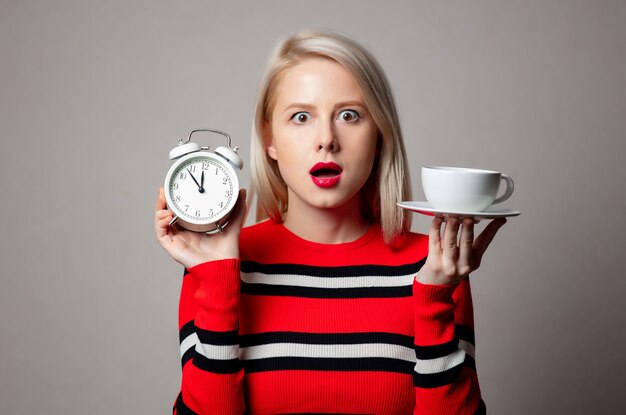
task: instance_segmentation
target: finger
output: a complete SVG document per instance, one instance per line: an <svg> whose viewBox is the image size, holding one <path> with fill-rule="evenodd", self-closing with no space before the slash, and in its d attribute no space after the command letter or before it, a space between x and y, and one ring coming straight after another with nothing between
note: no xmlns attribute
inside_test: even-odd
<svg viewBox="0 0 626 415"><path fill-rule="evenodd" d="M443 239L443 249L445 254L446 250L450 252L458 250L458 232L460 227L461 221L458 217L449 217L446 223Z"/></svg>
<svg viewBox="0 0 626 415"><path fill-rule="evenodd" d="M158 210L155 214L155 220L159 221L165 218L170 218L167 220L171 219L172 215L172 212L166 209L162 209L164 210Z"/></svg>
<svg viewBox="0 0 626 415"><path fill-rule="evenodd" d="M157 218L155 221L155 230L157 238L158 239L163 242L169 242L172 238L168 238L162 239L169 235L170 228L169 224L172 215L171 212L164 210L157 212Z"/></svg>
<svg viewBox="0 0 626 415"><path fill-rule="evenodd" d="M456 266L456 262L458 257L458 248L457 244L460 221L458 217L449 217L445 228L443 240L443 262L444 268L451 269Z"/></svg>
<svg viewBox="0 0 626 415"><path fill-rule="evenodd" d="M491 221L483 231L479 234L474 243L474 250L478 263L495 236L497 232L507 221L505 218L502 218Z"/></svg>
<svg viewBox="0 0 626 415"><path fill-rule="evenodd" d="M428 255L434 258L439 258L441 254L441 227L443 222L443 218L439 217L435 217L431 223L429 234L429 251Z"/></svg>
<svg viewBox="0 0 626 415"><path fill-rule="evenodd" d="M173 213L169 210L167 209L163 209L156 212L155 213L155 223L161 222L164 221L169 221L173 217Z"/></svg>
<svg viewBox="0 0 626 415"><path fill-rule="evenodd" d="M464 275L469 274L472 262L474 235L474 218L464 218L462 224L461 234L459 246L459 258L458 262L459 266L459 273Z"/></svg>
<svg viewBox="0 0 626 415"><path fill-rule="evenodd" d="M157 222L167 216L171 216L172 212L167 209L164 194L163 187L158 187L157 198L155 205L155 227L157 224Z"/></svg>
<svg viewBox="0 0 626 415"><path fill-rule="evenodd" d="M166 204L165 199L163 187L159 187L157 199L156 203L155 208L156 211L161 210L166 208Z"/></svg>

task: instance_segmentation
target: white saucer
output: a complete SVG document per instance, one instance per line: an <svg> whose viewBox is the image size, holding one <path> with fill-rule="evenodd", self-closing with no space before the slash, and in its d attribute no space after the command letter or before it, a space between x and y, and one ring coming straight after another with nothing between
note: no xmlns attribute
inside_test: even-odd
<svg viewBox="0 0 626 415"><path fill-rule="evenodd" d="M517 210L507 209L495 206L491 206L484 210L479 212L461 211L442 210L434 208L429 202L425 201L403 201L396 204L405 209L431 216L439 216L447 214L465 217L472 217L486 219L492 219L504 217L518 216L522 213Z"/></svg>

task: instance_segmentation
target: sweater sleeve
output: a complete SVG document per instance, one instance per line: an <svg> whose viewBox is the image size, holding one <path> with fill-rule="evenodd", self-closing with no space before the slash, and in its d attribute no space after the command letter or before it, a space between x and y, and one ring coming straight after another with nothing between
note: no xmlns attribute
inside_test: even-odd
<svg viewBox="0 0 626 415"><path fill-rule="evenodd" d="M475 367L473 310L469 277L457 285L431 285L423 284L414 279L413 286L413 296L415 303L415 342L416 362L413 377L416 396L414 414L484 414L486 410L481 395Z"/></svg>
<svg viewBox="0 0 626 415"><path fill-rule="evenodd" d="M243 385L244 372L238 356L239 351L238 338L238 312L240 281L239 260L226 259L199 264L186 270L183 279L179 307L179 323L180 349L182 365L182 378L180 392L174 404L173 413L177 415L208 414L235 414L240 415L245 412Z"/></svg>

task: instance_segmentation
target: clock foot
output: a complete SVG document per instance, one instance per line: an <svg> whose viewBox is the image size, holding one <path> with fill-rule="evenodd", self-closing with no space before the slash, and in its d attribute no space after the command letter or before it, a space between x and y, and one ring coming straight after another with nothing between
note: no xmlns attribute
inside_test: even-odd
<svg viewBox="0 0 626 415"><path fill-rule="evenodd" d="M172 226L178 219L178 216L174 216L172 220L169 222L168 226Z"/></svg>

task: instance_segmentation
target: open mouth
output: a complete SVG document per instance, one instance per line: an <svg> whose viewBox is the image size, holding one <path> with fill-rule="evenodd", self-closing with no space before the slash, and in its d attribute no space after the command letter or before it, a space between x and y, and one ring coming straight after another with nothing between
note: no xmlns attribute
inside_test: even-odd
<svg viewBox="0 0 626 415"><path fill-rule="evenodd" d="M309 173L314 184L322 188L327 188L335 186L339 181L341 177L342 172L342 168L337 164L332 162L326 163L317 163L310 169Z"/></svg>
<svg viewBox="0 0 626 415"><path fill-rule="evenodd" d="M329 177L333 177L339 174L340 172L336 170L330 169L319 169L321 170L313 171L312 175L319 178L320 177L325 178Z"/></svg>
<svg viewBox="0 0 626 415"><path fill-rule="evenodd" d="M335 163L329 162L331 163L318 163L312 167L309 173L314 176L320 178L324 178L333 177L341 174L342 170L340 166Z"/></svg>

